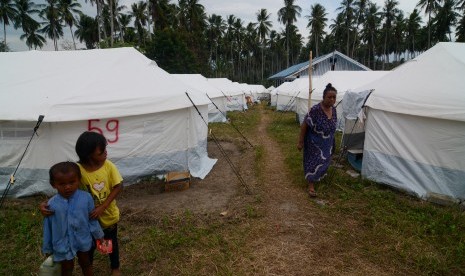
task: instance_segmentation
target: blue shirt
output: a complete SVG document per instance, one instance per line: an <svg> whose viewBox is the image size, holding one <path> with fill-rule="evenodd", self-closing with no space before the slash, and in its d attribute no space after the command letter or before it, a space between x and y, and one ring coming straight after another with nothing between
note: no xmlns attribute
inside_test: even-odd
<svg viewBox="0 0 465 276"><path fill-rule="evenodd" d="M90 194L80 190L76 190L76 192L67 199L58 194L54 196L48 201L49 209L55 212L54 214L45 218L43 226L43 253L52 253L55 262L73 259L76 255L77 251L85 252L90 250L92 245L92 236L96 239L103 238L104 234L97 220L90 219L89 215L94 208L94 202Z"/></svg>

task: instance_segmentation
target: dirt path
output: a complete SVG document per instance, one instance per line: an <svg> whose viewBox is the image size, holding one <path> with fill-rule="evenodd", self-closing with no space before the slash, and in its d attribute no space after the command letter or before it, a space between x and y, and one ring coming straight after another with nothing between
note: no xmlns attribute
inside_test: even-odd
<svg viewBox="0 0 465 276"><path fill-rule="evenodd" d="M266 132L271 120L271 115L262 109L262 114L256 137L260 137L260 143L264 146L266 163L264 170L264 180L261 186L264 202L265 214L262 220L263 226L262 232L263 236L252 242L255 254L256 262L255 272L261 275L335 275L384 274L376 268L365 263L357 264L358 261L352 259L352 254L356 255L356 252L339 252L337 237L338 231L336 218L329 218L321 209L326 202L322 199L311 200L302 188L290 183L288 173L285 168L284 157L277 142Z"/></svg>

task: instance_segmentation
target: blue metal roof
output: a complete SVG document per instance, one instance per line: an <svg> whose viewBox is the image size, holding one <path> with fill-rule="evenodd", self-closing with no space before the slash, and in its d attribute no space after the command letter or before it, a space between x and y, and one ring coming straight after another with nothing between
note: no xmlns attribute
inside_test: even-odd
<svg viewBox="0 0 465 276"><path fill-rule="evenodd" d="M269 79L284 78L298 71L304 67L308 67L309 61L307 61L296 65L294 65L272 76L267 79Z"/></svg>
<svg viewBox="0 0 465 276"><path fill-rule="evenodd" d="M276 74L275 74L268 78L269 79L271 80L276 79L284 79L301 71L306 70L307 70L309 65L309 61L306 61L290 67ZM362 70L372 71L371 70L371 69L341 53L339 51L335 51L328 54L320 56L312 60L312 65L314 66L322 61L334 56L338 56L346 60L353 65L358 67Z"/></svg>

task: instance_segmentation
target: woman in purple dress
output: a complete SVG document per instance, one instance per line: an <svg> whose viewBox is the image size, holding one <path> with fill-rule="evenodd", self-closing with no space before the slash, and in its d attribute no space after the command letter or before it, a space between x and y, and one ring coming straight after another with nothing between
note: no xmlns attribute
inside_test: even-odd
<svg viewBox="0 0 465 276"><path fill-rule="evenodd" d="M337 119L336 109L334 106L336 99L337 90L329 83L326 87L323 93L323 100L318 104L313 106L306 115L302 124L298 143L297 147L299 151L304 149L303 158L303 162L305 177L308 183L308 194L312 197L316 197L314 183L324 177L329 167L335 143L335 134Z"/></svg>

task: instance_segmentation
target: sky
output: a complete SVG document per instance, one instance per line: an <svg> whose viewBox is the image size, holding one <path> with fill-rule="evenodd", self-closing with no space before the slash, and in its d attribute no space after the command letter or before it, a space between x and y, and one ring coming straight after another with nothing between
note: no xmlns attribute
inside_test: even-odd
<svg viewBox="0 0 465 276"><path fill-rule="evenodd" d="M265 8L270 15L270 19L273 25L272 29L276 30L279 32L284 29L284 25L278 22L277 11L284 6L284 0L198 0L205 8L207 15L215 14L220 15L225 19L229 15L233 14L236 18L241 18L246 24L257 21L256 14L260 9ZM296 0L294 3L302 8L301 16L297 20L296 24L303 37L307 38L309 32L306 26L308 21L307 17L310 13L310 7L318 2L325 7L328 14L328 26L333 18L335 18L337 13L336 9L339 7L342 0ZM11 51L27 51L28 49L24 42L19 38L23 30L16 30L11 26L7 26L7 43ZM399 7L404 13L406 17L412 12L419 0L399 0ZM77 0L82 6L82 11L88 15L95 16L96 12L96 7L86 4L84 0ZM121 5L127 6L126 12L129 12L130 5L139 0L120 0ZM72 41L68 26L68 28L64 28L65 40ZM53 50L53 42L48 41L42 50ZM384 5L384 0L372 0L380 7ZM45 3L45 0L33 0L36 4ZM0 39L3 39L3 28L0 28ZM58 42L60 49L63 39ZM171 2L177 2L177 0L171 0Z"/></svg>

